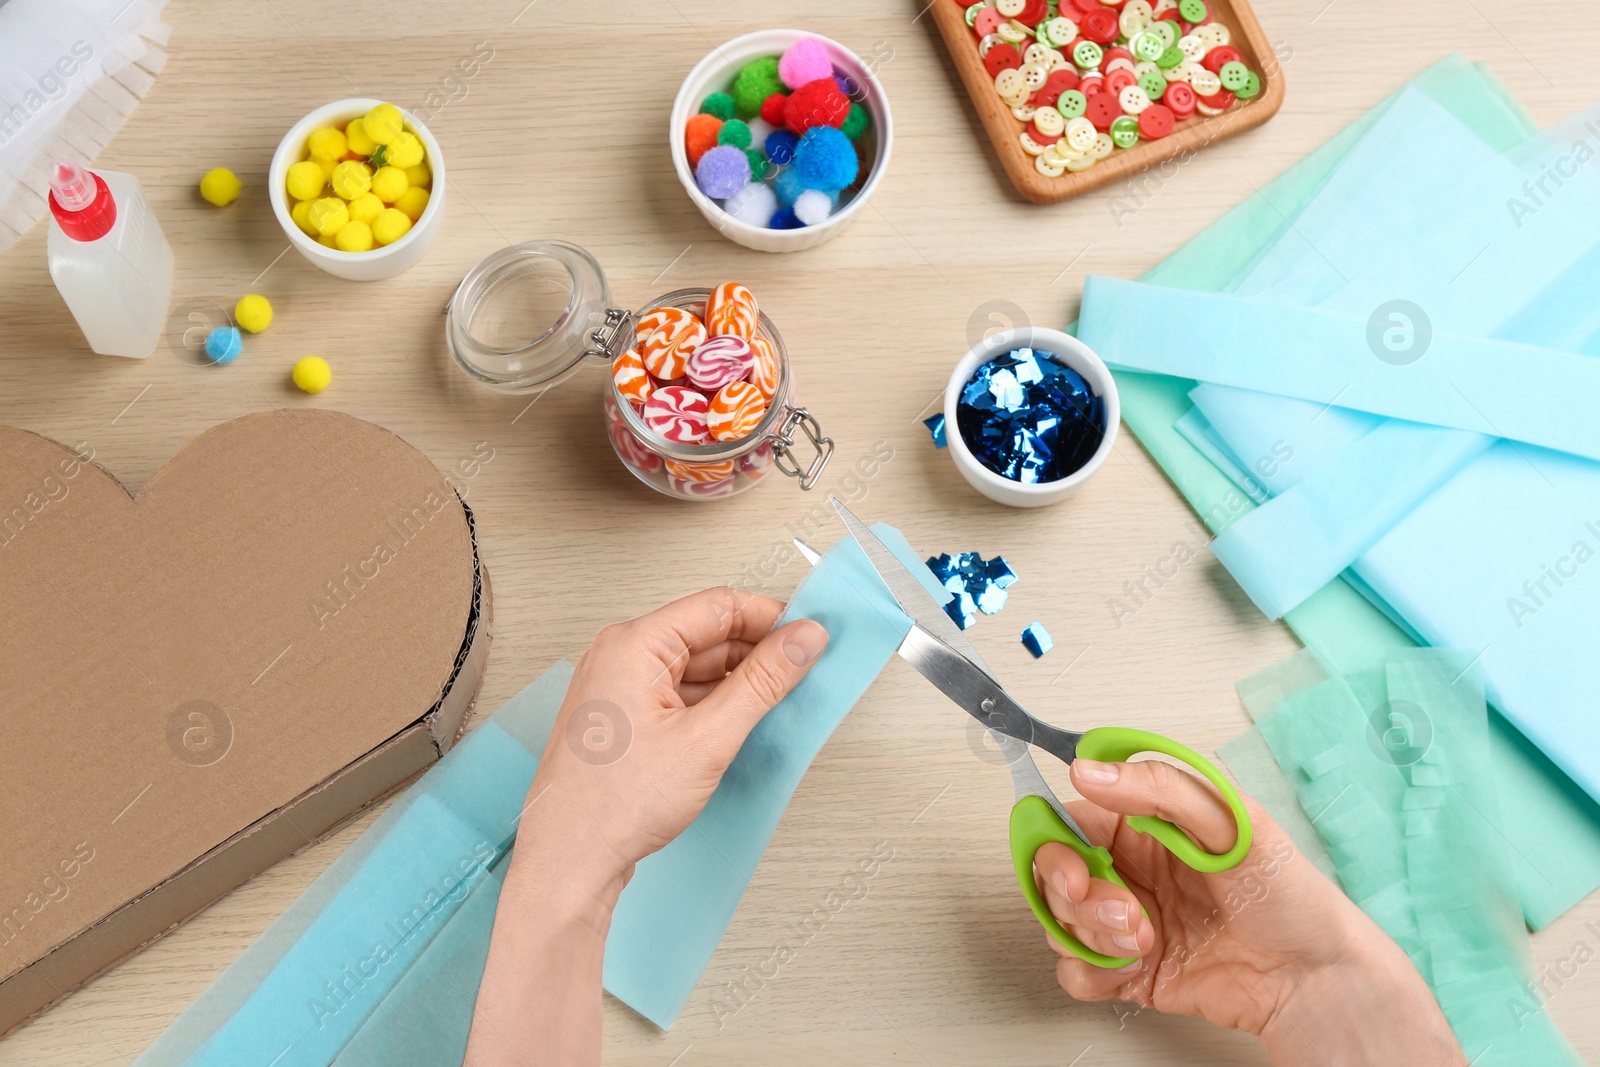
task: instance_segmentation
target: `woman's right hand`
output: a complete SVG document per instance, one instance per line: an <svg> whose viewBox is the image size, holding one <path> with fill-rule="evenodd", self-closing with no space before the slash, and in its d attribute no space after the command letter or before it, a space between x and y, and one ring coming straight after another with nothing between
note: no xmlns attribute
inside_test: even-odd
<svg viewBox="0 0 1600 1067"><path fill-rule="evenodd" d="M1035 856L1035 866L1052 912L1087 946L1109 955L1139 957L1121 971L1093 967L1047 937L1059 956L1057 979L1079 1001L1126 1000L1167 1013L1190 1015L1255 1034L1278 1064L1400 1063L1456 1066L1466 1062L1431 992L1401 949L1293 846L1286 833L1253 800L1245 799L1254 827L1254 844L1240 866L1215 874L1201 874L1182 863L1153 838L1128 828L1124 815L1153 815L1179 824L1208 852L1230 849L1236 833L1228 806L1207 783L1165 762L1103 763L1080 759L1072 765L1073 782L1085 799L1067 805L1093 842L1105 844L1130 890L1090 876L1082 857L1062 844L1048 843Z"/></svg>

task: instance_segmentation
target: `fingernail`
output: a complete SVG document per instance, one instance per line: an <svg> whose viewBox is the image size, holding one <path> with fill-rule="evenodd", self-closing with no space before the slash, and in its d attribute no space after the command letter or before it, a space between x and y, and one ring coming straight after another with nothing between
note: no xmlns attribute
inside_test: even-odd
<svg viewBox="0 0 1600 1067"><path fill-rule="evenodd" d="M1112 942L1117 948L1130 953L1136 953L1138 949L1137 936L1132 934L1117 934L1112 937Z"/></svg>
<svg viewBox="0 0 1600 1067"><path fill-rule="evenodd" d="M1097 917L1102 924L1111 929L1125 931L1129 929L1128 922L1128 908L1126 902L1115 900L1105 900L1098 904L1096 910Z"/></svg>
<svg viewBox="0 0 1600 1067"><path fill-rule="evenodd" d="M1125 974L1129 974L1139 971L1142 965L1142 959L1135 959L1133 962L1126 966L1117 969L1117 973Z"/></svg>
<svg viewBox="0 0 1600 1067"><path fill-rule="evenodd" d="M1051 883L1057 894L1066 899L1070 899L1068 893L1067 883L1063 872L1057 870L1052 872L1051 877Z"/></svg>
<svg viewBox="0 0 1600 1067"><path fill-rule="evenodd" d="M1091 783L1104 784L1113 784L1118 781L1119 773L1118 765L1079 758L1074 761L1074 767L1079 777Z"/></svg>
<svg viewBox="0 0 1600 1067"><path fill-rule="evenodd" d="M812 621L808 621L791 629L785 638L782 646L784 654L794 666L807 666L818 657L826 646L828 641L828 634L822 626Z"/></svg>

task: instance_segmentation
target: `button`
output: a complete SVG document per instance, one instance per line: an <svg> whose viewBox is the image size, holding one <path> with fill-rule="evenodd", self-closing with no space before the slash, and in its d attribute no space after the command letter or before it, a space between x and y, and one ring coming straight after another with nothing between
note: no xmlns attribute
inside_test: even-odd
<svg viewBox="0 0 1600 1067"><path fill-rule="evenodd" d="M1169 70L1177 67L1187 59L1183 52L1175 45L1165 49L1156 61L1159 68Z"/></svg>
<svg viewBox="0 0 1600 1067"><path fill-rule="evenodd" d="M1158 20L1150 25L1147 31L1159 34L1168 48L1175 46L1180 35L1176 26L1173 22L1165 20Z"/></svg>
<svg viewBox="0 0 1600 1067"><path fill-rule="evenodd" d="M1044 87L1048 79L1050 71L1042 65L1037 63L1025 63L1020 69L1029 93L1036 92Z"/></svg>
<svg viewBox="0 0 1600 1067"><path fill-rule="evenodd" d="M1188 80L1198 96L1202 98L1215 94L1223 90L1220 77L1202 67L1191 72L1191 76Z"/></svg>
<svg viewBox="0 0 1600 1067"><path fill-rule="evenodd" d="M1130 69L1119 69L1106 74L1103 84L1102 91L1119 97L1123 90L1131 86L1137 86L1137 79Z"/></svg>
<svg viewBox="0 0 1600 1067"><path fill-rule="evenodd" d="M1085 116L1096 130L1103 131L1109 130L1111 123L1123 113L1117 97L1108 92L1101 92L1087 98Z"/></svg>
<svg viewBox="0 0 1600 1067"><path fill-rule="evenodd" d="M1193 115L1197 106L1197 98L1192 88L1185 82L1173 82L1168 84L1160 100L1173 112L1175 119L1184 119Z"/></svg>
<svg viewBox="0 0 1600 1067"><path fill-rule="evenodd" d="M1110 131L1110 135L1115 145L1122 148L1130 148L1139 142L1139 129L1137 119L1130 115L1124 115L1115 120Z"/></svg>
<svg viewBox="0 0 1600 1067"><path fill-rule="evenodd" d="M1226 89L1236 93L1247 85L1251 72L1242 62L1228 62L1217 73L1221 86Z"/></svg>
<svg viewBox="0 0 1600 1067"><path fill-rule="evenodd" d="M1088 153L1091 158L1098 161L1107 157L1111 154L1114 148L1114 142L1108 133L1098 133L1095 144Z"/></svg>
<svg viewBox="0 0 1600 1067"><path fill-rule="evenodd" d="M1112 46L1104 50L1104 56L1102 64L1102 70L1109 69L1109 64L1116 60L1123 59L1128 60L1130 67L1135 58L1129 49L1119 46Z"/></svg>
<svg viewBox="0 0 1600 1067"><path fill-rule="evenodd" d="M1103 57L1103 51L1100 46L1091 40L1082 40L1072 48L1072 60L1078 67L1086 70L1098 67Z"/></svg>
<svg viewBox="0 0 1600 1067"><path fill-rule="evenodd" d="M1195 24L1207 22L1208 12L1205 0L1179 0L1178 11L1183 20Z"/></svg>
<svg viewBox="0 0 1600 1067"><path fill-rule="evenodd" d="M1078 36L1078 27L1068 18L1059 16L1044 21L1040 26L1037 34L1038 39L1058 49L1065 47Z"/></svg>
<svg viewBox="0 0 1600 1067"><path fill-rule="evenodd" d="M1145 137L1152 140L1164 138L1172 133L1175 123L1175 118L1172 111L1162 104L1152 104L1139 115L1137 120L1140 132Z"/></svg>
<svg viewBox="0 0 1600 1067"><path fill-rule="evenodd" d="M1146 16L1134 8L1134 4L1131 2L1123 8L1119 18L1119 26L1122 36L1130 39L1142 32L1152 19L1153 15Z"/></svg>
<svg viewBox="0 0 1600 1067"><path fill-rule="evenodd" d="M1085 153L1094 147L1098 132L1090 121L1085 116L1071 119L1065 129L1065 138L1071 147Z"/></svg>
<svg viewBox="0 0 1600 1067"><path fill-rule="evenodd" d="M1118 103L1124 113L1122 117L1136 116L1152 105L1151 99L1137 84L1124 87L1118 95ZM1113 132L1117 121L1113 120L1112 126Z"/></svg>
<svg viewBox="0 0 1600 1067"><path fill-rule="evenodd" d="M1047 161L1046 156L1042 154L1035 158L1035 169L1043 176L1052 178L1059 177L1066 173L1065 166Z"/></svg>
<svg viewBox="0 0 1600 1067"><path fill-rule="evenodd" d="M1019 70L1010 68L1000 70L995 79L995 87L998 94L1005 99L1021 95L1026 96L1028 92L1026 82Z"/></svg>
<svg viewBox="0 0 1600 1067"><path fill-rule="evenodd" d="M1019 142L1024 151L1033 156L1038 156L1044 151L1045 147L1034 140L1028 131L1024 131L1019 136Z"/></svg>
<svg viewBox="0 0 1600 1067"><path fill-rule="evenodd" d="M1030 103L1037 107L1054 107L1064 92L1076 88L1079 80L1077 74L1070 69L1061 69L1051 73L1044 87L1030 98Z"/></svg>
<svg viewBox="0 0 1600 1067"><path fill-rule="evenodd" d="M1026 0L996 0L995 6L998 13L1008 19L1013 18L1022 13L1026 5Z"/></svg>
<svg viewBox="0 0 1600 1067"><path fill-rule="evenodd" d="M1086 95L1078 89L1071 89L1062 92L1056 106L1059 112L1068 120L1074 120L1084 115L1086 108Z"/></svg>
<svg viewBox="0 0 1600 1067"><path fill-rule="evenodd" d="M1131 38L1130 46L1134 56L1141 60L1148 61L1157 61L1166 50L1166 46L1159 33L1144 31Z"/></svg>
<svg viewBox="0 0 1600 1067"><path fill-rule="evenodd" d="M1017 121L1028 122L1032 120L1039 109L1033 102L1021 105L1013 107L1012 112Z"/></svg>
<svg viewBox="0 0 1600 1067"><path fill-rule="evenodd" d="M1242 55L1234 48L1230 46L1211 47L1201 62L1205 68L1215 73L1220 71L1221 67L1230 62L1242 62Z"/></svg>
<svg viewBox="0 0 1600 1067"><path fill-rule="evenodd" d="M1097 72L1084 75L1079 84L1078 89L1087 97L1102 91L1104 80Z"/></svg>
<svg viewBox="0 0 1600 1067"><path fill-rule="evenodd" d="M1095 165L1099 161L1091 155L1085 155L1085 156L1068 161L1063 168L1069 172L1078 172L1086 170Z"/></svg>
<svg viewBox="0 0 1600 1067"><path fill-rule="evenodd" d="M1056 108L1044 108L1037 110L1033 118L1033 123L1038 132L1043 138L1052 140L1060 136L1063 132L1067 121Z"/></svg>
<svg viewBox="0 0 1600 1067"><path fill-rule="evenodd" d="M990 9L986 3L980 2L967 7L965 15L966 22L969 28L975 28L977 17L984 11Z"/></svg>
<svg viewBox="0 0 1600 1067"><path fill-rule="evenodd" d="M1014 46L1004 41L1001 41L992 45L983 59L984 65L991 78L998 78L1004 70L1018 70L1022 65L1022 60L1019 52Z"/></svg>
<svg viewBox="0 0 1600 1067"><path fill-rule="evenodd" d="M1259 75L1253 71L1249 71L1245 86L1235 91L1237 98L1246 100L1251 99L1259 94L1261 87Z"/></svg>
<svg viewBox="0 0 1600 1067"><path fill-rule="evenodd" d="M1013 20L1002 22L996 31L1001 37L1009 42L1019 44L1033 36L1032 30Z"/></svg>
<svg viewBox="0 0 1600 1067"><path fill-rule="evenodd" d="M1022 54L1024 65L1032 63L1038 64L1048 69L1052 67L1054 57L1057 53L1049 45L1036 41L1027 45Z"/></svg>
<svg viewBox="0 0 1600 1067"><path fill-rule="evenodd" d="M1117 13L1102 5L1095 10L1086 12L1080 23L1080 33L1090 41L1101 45L1110 44L1116 40L1120 32Z"/></svg>
<svg viewBox="0 0 1600 1067"><path fill-rule="evenodd" d="M1167 89L1168 84L1167 80L1158 70L1143 71L1139 76L1137 84L1151 100L1160 99Z"/></svg>
<svg viewBox="0 0 1600 1067"><path fill-rule="evenodd" d="M1208 47L1202 39L1192 34L1187 34L1179 38L1178 46L1188 60L1200 61L1208 54Z"/></svg>
<svg viewBox="0 0 1600 1067"><path fill-rule="evenodd" d="M1021 12L1015 16L1017 21L1030 28L1036 28L1049 12L1049 5L1048 0L1027 0Z"/></svg>
<svg viewBox="0 0 1600 1067"><path fill-rule="evenodd" d="M998 10L992 7L985 6L983 11L978 14L972 24L975 31L981 38L995 33L1005 20Z"/></svg>
<svg viewBox="0 0 1600 1067"><path fill-rule="evenodd" d="M1196 91L1198 98L1198 105L1202 111L1207 108L1211 108L1214 112L1219 113L1228 109L1235 102L1236 94L1227 90L1222 90L1214 94L1201 94L1196 86Z"/></svg>

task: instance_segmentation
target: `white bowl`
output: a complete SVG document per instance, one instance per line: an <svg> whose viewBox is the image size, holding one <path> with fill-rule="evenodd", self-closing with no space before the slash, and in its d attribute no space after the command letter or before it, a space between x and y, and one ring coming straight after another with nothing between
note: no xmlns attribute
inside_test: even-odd
<svg viewBox="0 0 1600 1067"><path fill-rule="evenodd" d="M1107 367L1091 349L1076 338L1058 330L1041 327L1024 326L997 332L974 346L957 365L948 382L944 402L947 449L956 466L967 482L989 499L1012 507L1035 507L1058 502L1076 490L1099 469L1113 449L1120 425L1120 402L1116 385ZM973 454L961 436L957 420L957 406L962 388L979 366L1000 355L1023 346L1053 354L1057 362L1078 372L1103 402L1106 431L1097 449L1083 467L1063 479L1042 483L1024 483L1002 476L984 466Z"/></svg>
<svg viewBox="0 0 1600 1067"><path fill-rule="evenodd" d="M412 113L401 109L405 127L415 133L423 143L432 178L428 205L409 231L396 242L361 253L345 252L323 246L300 229L291 218L286 187L287 169L303 158L308 135L319 126L340 124L361 116L383 101L367 98L350 98L329 103L309 113L288 131L274 152L268 176L269 195L274 213L292 246L314 265L331 274L351 280L366 281L392 277L416 263L431 244L441 226L446 188L444 159L439 145L429 130Z"/></svg>
<svg viewBox="0 0 1600 1067"><path fill-rule="evenodd" d="M851 50L821 35L793 29L775 29L755 32L738 37L713 50L694 67L681 85L671 113L669 134L672 156L679 181L707 221L727 238L743 246L764 252L788 252L813 247L833 238L847 226L875 191L889 163L893 136L893 121L885 91L873 72ZM727 91L738 69L756 58L783 54L793 43L811 36L825 43L835 66L860 86L863 95L858 101L869 114L873 125L866 135L875 139L872 167L867 179L848 203L819 225L783 230L756 227L731 217L713 200L699 190L688 162L684 139L685 123L698 112L703 99L712 93Z"/></svg>

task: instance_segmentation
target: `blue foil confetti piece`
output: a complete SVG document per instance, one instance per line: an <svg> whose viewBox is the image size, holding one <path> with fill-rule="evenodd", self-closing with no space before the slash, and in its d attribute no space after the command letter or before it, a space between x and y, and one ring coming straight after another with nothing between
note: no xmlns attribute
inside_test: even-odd
<svg viewBox="0 0 1600 1067"><path fill-rule="evenodd" d="M983 466L1005 477L1024 483L1044 483L1067 477L1086 465L1104 438L1104 404L1079 373L1055 361L1051 353L1021 347L980 365L963 387L957 407L957 427L965 443Z"/></svg>
<svg viewBox="0 0 1600 1067"><path fill-rule="evenodd" d="M923 421L929 430L934 444L936 448L947 448L946 420L942 412L929 417Z"/></svg>
<svg viewBox="0 0 1600 1067"><path fill-rule="evenodd" d="M1041 623L1034 621L1021 632L1021 642L1035 658L1040 658L1055 646L1051 636Z"/></svg>
<svg viewBox="0 0 1600 1067"><path fill-rule="evenodd" d="M977 612L989 615L997 613L1008 600L1007 588L1018 580L1018 576L1002 556L987 561L977 552L965 552L954 556L947 553L928 558L926 563L932 573L954 597L944 605L946 612L961 630L967 629L976 621Z"/></svg>

